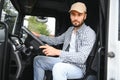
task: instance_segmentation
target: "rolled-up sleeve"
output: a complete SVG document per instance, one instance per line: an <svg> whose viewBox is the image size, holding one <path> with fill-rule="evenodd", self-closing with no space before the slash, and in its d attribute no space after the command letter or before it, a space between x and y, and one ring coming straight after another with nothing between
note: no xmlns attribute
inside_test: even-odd
<svg viewBox="0 0 120 80"><path fill-rule="evenodd" d="M65 41L64 40L65 33L63 34L58 37L53 37L42 35L39 37L39 39L45 42L50 45L56 45L61 44Z"/></svg>

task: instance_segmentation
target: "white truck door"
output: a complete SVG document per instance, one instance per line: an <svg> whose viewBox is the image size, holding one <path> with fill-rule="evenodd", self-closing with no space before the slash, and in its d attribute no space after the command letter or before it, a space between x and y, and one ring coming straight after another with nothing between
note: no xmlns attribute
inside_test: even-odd
<svg viewBox="0 0 120 80"><path fill-rule="evenodd" d="M119 7L119 0L109 0L110 2L109 9L109 13L108 28L108 41L107 45L108 43L108 47L107 54L108 52L107 61L107 80L120 80L120 25L119 21L120 23L119 15L120 17L119 9L120 5Z"/></svg>

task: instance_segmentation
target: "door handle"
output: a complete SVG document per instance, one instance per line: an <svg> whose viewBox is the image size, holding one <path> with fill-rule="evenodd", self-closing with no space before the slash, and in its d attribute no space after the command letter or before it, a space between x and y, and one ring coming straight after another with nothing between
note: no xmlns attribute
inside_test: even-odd
<svg viewBox="0 0 120 80"><path fill-rule="evenodd" d="M115 53L111 51L112 52L108 52L108 57L113 58L115 57Z"/></svg>

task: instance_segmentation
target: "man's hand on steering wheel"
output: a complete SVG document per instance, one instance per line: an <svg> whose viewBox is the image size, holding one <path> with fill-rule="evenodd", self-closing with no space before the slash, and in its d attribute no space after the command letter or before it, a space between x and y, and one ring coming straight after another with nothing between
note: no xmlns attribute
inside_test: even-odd
<svg viewBox="0 0 120 80"><path fill-rule="evenodd" d="M37 33L33 31L32 32L36 37L40 37L40 34Z"/></svg>
<svg viewBox="0 0 120 80"><path fill-rule="evenodd" d="M45 55L48 56L59 56L61 52L61 50L55 48L46 44L45 45L38 47L44 49L42 50Z"/></svg>

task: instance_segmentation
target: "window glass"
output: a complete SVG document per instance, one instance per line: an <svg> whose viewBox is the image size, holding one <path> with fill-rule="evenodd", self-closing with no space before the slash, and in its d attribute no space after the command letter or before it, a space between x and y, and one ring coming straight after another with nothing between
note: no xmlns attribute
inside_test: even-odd
<svg viewBox="0 0 120 80"><path fill-rule="evenodd" d="M1 21L6 22L8 25L8 29L9 33L12 33L14 25L15 25L15 21L18 15L18 13L15 9L10 1L11 0L5 0L5 1L2 11Z"/></svg>
<svg viewBox="0 0 120 80"><path fill-rule="evenodd" d="M56 35L55 34L55 18L53 17L48 17L34 16L25 16L24 21L24 26L26 27L31 31L32 31L42 34L52 36Z"/></svg>

